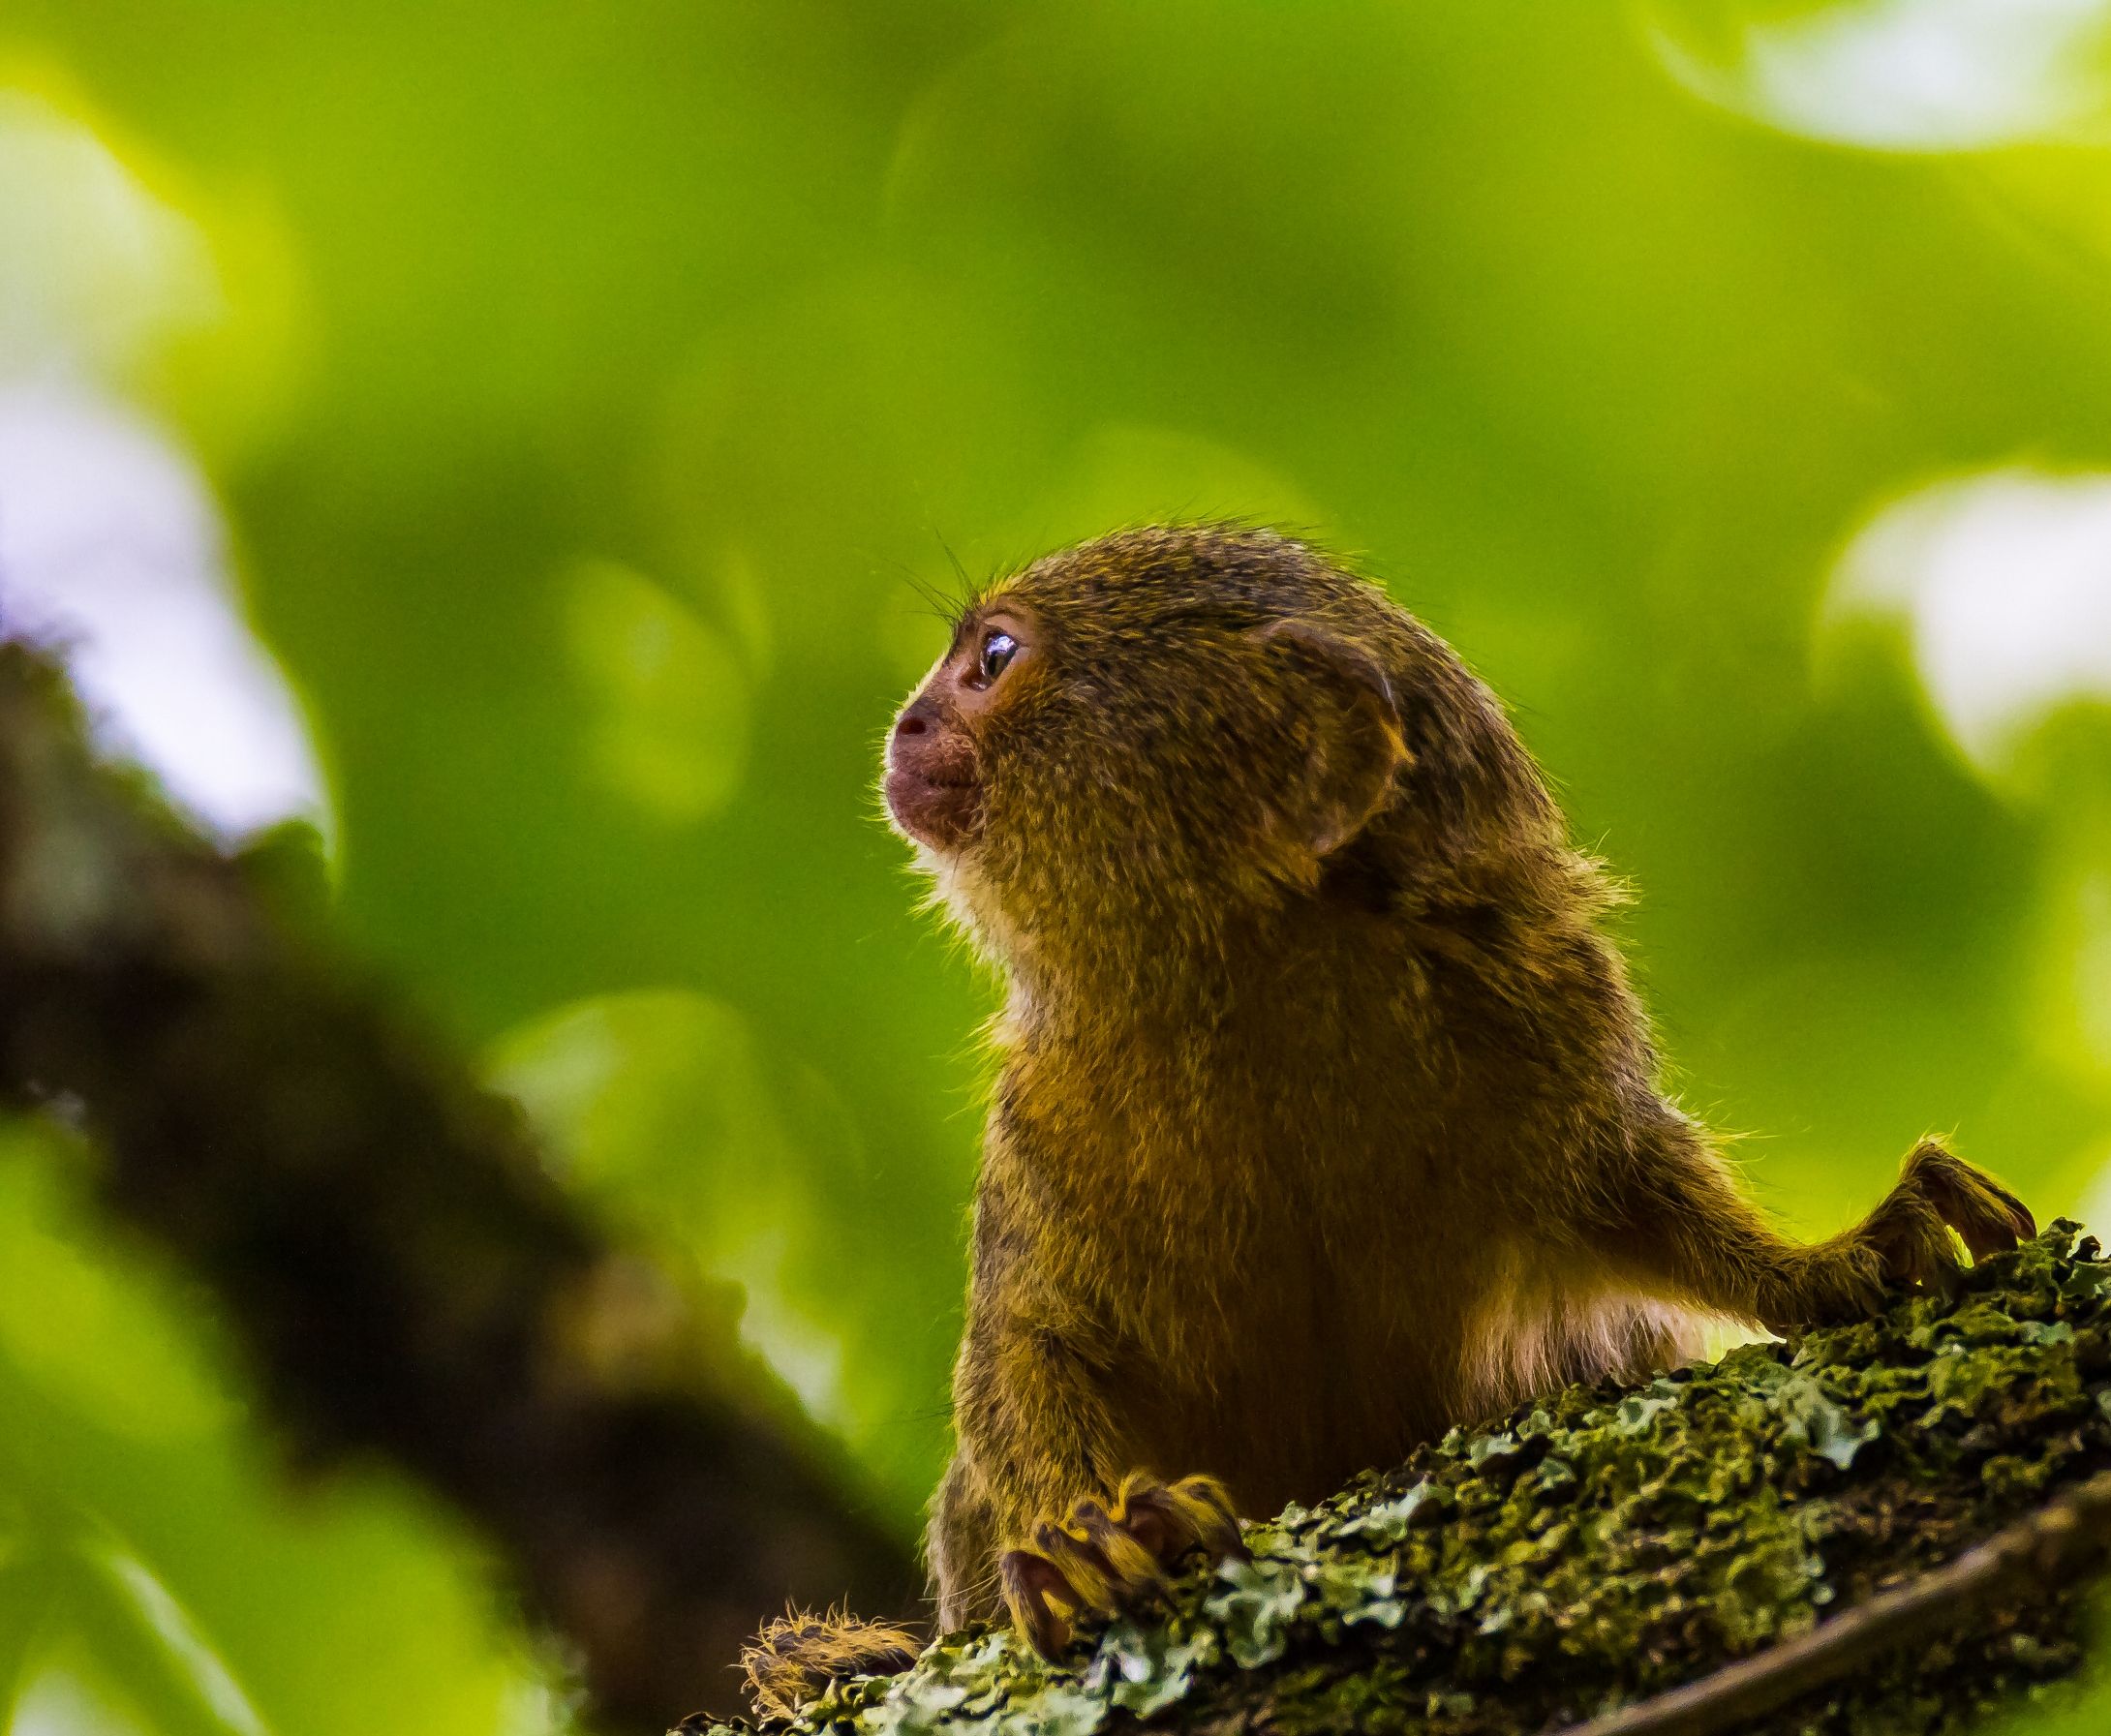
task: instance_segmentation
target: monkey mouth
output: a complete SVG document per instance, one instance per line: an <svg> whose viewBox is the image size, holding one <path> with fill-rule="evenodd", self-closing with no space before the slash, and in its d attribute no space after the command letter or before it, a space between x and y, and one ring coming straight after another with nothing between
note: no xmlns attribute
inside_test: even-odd
<svg viewBox="0 0 2111 1736"><path fill-rule="evenodd" d="M971 776L951 777L923 774L899 765L888 768L884 782L884 799L898 828L912 840L939 850L956 850L972 841L980 831L982 804L979 780Z"/></svg>

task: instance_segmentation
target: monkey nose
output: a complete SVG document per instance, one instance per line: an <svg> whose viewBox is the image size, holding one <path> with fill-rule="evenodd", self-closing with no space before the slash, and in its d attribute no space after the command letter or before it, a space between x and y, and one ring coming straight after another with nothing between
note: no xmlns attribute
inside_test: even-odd
<svg viewBox="0 0 2111 1736"><path fill-rule="evenodd" d="M898 740L922 736L934 730L938 719L937 706L927 696L921 696L903 712L895 724L894 735Z"/></svg>

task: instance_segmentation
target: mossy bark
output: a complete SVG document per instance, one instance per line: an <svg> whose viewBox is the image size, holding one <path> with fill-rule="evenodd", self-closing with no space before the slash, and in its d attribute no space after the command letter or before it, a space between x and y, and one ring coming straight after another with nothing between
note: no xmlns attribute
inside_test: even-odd
<svg viewBox="0 0 2111 1736"><path fill-rule="evenodd" d="M1192 1730L1429 1732L1431 1736L1515 1736L1555 1728L1685 1682L1803 1632L1839 1611L1930 1569L2111 1461L2111 1267L2066 1224L1970 1273L1955 1298L1905 1297L1880 1318L1782 1344L1752 1345L1633 1389L1574 1387L1479 1430L1457 1430L1392 1472L1366 1475L1315 1509L1292 1508L1251 1532L1252 1561L1188 1572L1173 1608L1088 1633L1060 1664L1044 1664L1006 1631L965 1631L934 1644L908 1675L839 1685L784 1729L837 1736L946 1730L1086 1736L1143 1725ZM1921 1644L1747 1727L1754 1732L1929 1733L1964 1727L1990 1705L2075 1672L2081 1659L2076 1593L2053 1590Z"/></svg>

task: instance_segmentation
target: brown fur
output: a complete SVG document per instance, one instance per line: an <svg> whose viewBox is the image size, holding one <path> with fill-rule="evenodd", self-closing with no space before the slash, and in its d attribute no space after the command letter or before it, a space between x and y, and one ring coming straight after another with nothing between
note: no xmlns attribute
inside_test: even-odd
<svg viewBox="0 0 2111 1736"><path fill-rule="evenodd" d="M1549 790L1493 697L1446 646L1381 593L1296 541L1259 531L1199 526L1122 533L1043 560L980 599L898 731L888 795L914 834L914 767L941 767L944 826L926 826L921 853L946 906L1009 980L973 1232L969 1314L954 1380L957 1454L934 1500L928 1544L944 1625L1012 1612L1044 1647L1062 1643L1069 1614L1149 1591L1097 1519L1139 1466L1211 1473L1250 1515L1324 1496L1357 1470L1395 1462L1417 1443L1564 1381L1634 1376L1693 1353L1703 1314L1784 1330L1874 1308L1886 1283L1943 1284L1957 1265L1948 1225L1979 1255L2029 1233L2030 1214L1987 1177L1929 1143L1911 1154L1896 1190L1858 1227L1813 1247L1781 1237L1743 1197L1706 1133L1662 1095L1645 1020L1602 924L1609 890L1598 866L1573 848ZM1007 612L1032 652L984 691L954 680L994 610ZM1149 1534L1153 1556L1209 1537L1203 1503L1193 1535Z"/></svg>
<svg viewBox="0 0 2111 1736"><path fill-rule="evenodd" d="M837 1679L851 1674L893 1674L914 1662L923 1643L917 1635L897 1626L861 1620L839 1610L822 1617L794 1610L765 1626L743 1652L740 1660L755 1709L765 1717L787 1717ZM699 1722L709 1724L708 1715L699 1715Z"/></svg>

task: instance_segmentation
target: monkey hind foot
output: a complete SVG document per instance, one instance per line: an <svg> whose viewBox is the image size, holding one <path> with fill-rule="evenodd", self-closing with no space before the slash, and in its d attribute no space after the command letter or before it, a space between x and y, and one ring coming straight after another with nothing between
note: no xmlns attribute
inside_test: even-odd
<svg viewBox="0 0 2111 1736"><path fill-rule="evenodd" d="M790 1717L836 1682L859 1676L899 1674L912 1666L923 1649L923 1640L911 1630L893 1625L865 1621L838 1611L821 1617L793 1609L766 1625L742 1652L741 1661L753 1710L764 1719Z"/></svg>
<svg viewBox="0 0 2111 1736"><path fill-rule="evenodd" d="M1009 1550L998 1563L1005 1599L1019 1629L1044 1657L1054 1659L1070 1641L1074 1620L1084 1612L1108 1617L1164 1599L1172 1589L1168 1568L1192 1551L1203 1550L1215 1559L1246 1555L1235 1509L1224 1486L1213 1477L1194 1475L1168 1485L1145 1471L1126 1476L1111 1508L1088 1496L1076 1501L1063 1520L1045 1520L1034 1528L1032 1546Z"/></svg>

